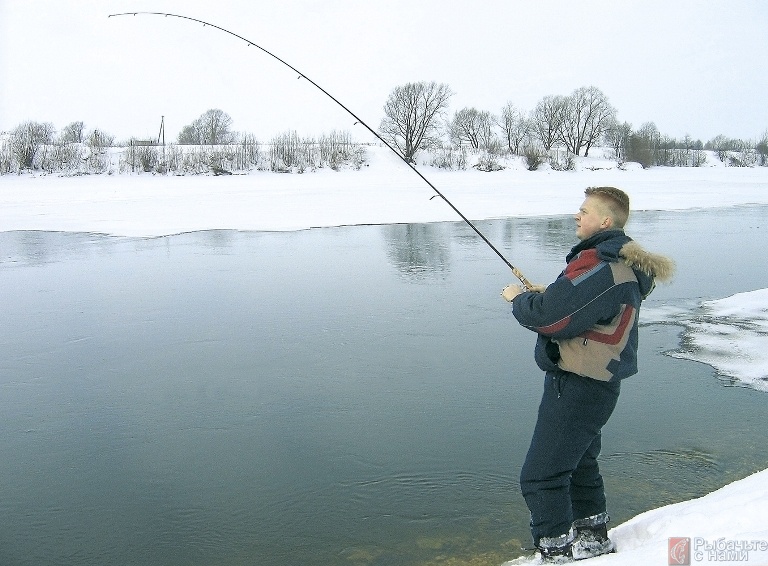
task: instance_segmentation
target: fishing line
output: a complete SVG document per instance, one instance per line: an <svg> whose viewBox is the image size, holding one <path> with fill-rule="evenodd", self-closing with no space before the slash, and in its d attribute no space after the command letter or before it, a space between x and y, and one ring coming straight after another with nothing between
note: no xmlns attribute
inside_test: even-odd
<svg viewBox="0 0 768 566"><path fill-rule="evenodd" d="M172 17L199 23L206 27L210 27L230 35L245 42L248 47L255 47L284 65L298 74L298 78L306 80L338 105L356 120L355 125L359 123L363 126L376 138L393 152L414 172L437 194L432 197L438 196L444 200L504 262L512 271L526 289L531 289L532 285L517 268L513 265L501 253L472 222L447 199L444 194L440 191L399 152L366 123L339 100L295 67L268 50L238 34L217 25L195 18L178 14L159 12L128 12L111 14L107 17L146 15Z"/></svg>

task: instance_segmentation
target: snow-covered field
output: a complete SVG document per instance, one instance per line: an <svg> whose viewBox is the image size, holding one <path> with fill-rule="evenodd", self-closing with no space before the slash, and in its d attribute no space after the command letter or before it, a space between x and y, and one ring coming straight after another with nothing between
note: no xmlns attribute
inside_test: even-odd
<svg viewBox="0 0 768 566"><path fill-rule="evenodd" d="M320 171L302 174L279 174L264 172L220 177L204 176L101 175L66 178L40 175L0 176L0 231L29 230L93 232L124 236L151 237L198 230L223 229L284 231L337 225L451 221L460 219L424 182L385 148L370 147L369 164L360 171ZM675 210L768 203L768 167L726 168L710 155L706 168L640 168L631 164L622 171L611 161L598 158L579 159L575 171L526 171L520 162L510 162L504 171L485 173L473 170L450 172L419 166L422 173L470 219L574 213L583 199L584 187L611 184L629 192L633 210ZM689 537L690 564L768 564L768 470L764 470L704 497L644 513L612 530L620 553L595 559L594 564L650 565L669 563L669 537ZM673 355L708 363L720 372L759 390L768 391L768 289L744 289L743 293L702 304L700 316L684 323L694 346ZM662 313L665 320L680 320L680 313ZM661 313L653 312L644 322L651 322Z"/></svg>
<svg viewBox="0 0 768 566"><path fill-rule="evenodd" d="M387 148L368 147L369 165L361 170L337 172L327 169L301 174L281 174L264 172L227 176L96 175L73 177L0 175L0 230L56 230L93 232L129 236L154 236L209 229L291 230L352 224L379 224L460 220L456 213L439 198L429 200L436 193ZM453 172L420 166L420 170L469 220L574 213L583 199L583 189L588 186L615 185L631 194L633 210L673 210L768 202L768 167L744 168L725 167L710 153L705 168L654 168L643 170L633 163L621 171L613 161L594 157L578 159L576 171L527 171L519 158L508 163L505 170L487 173L471 169Z"/></svg>

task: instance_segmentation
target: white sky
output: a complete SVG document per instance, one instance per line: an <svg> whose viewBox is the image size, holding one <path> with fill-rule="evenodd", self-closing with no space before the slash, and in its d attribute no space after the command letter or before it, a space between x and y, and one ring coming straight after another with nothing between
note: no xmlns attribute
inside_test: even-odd
<svg viewBox="0 0 768 566"><path fill-rule="evenodd" d="M379 124L385 99L395 86L416 80L446 82L454 92L450 112L468 106L497 113L508 100L528 111L545 95L569 94L577 87L594 85L602 90L618 110L619 118L638 127L645 121L654 121L662 133L680 138L686 134L706 141L718 134L754 140L768 128L768 77L763 64L768 48L768 4L760 0L579 0L479 0L470 4L465 0L286 0L267 2L248 0L0 0L0 133L26 120L51 122L59 129L78 119L123 139L158 135L161 116L165 116L167 142L208 108L221 108L233 118L233 129L252 133L262 141L291 128L306 136L347 128L360 140L370 135L353 127L351 118L317 90L271 58L227 35L184 20L151 16L108 18L109 13L144 10L173 12L209 21L239 34L282 57L333 94L375 129Z"/></svg>

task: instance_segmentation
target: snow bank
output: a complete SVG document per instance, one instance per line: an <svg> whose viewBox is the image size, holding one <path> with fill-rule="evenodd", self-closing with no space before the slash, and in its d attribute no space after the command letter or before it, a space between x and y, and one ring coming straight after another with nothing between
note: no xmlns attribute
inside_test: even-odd
<svg viewBox="0 0 768 566"><path fill-rule="evenodd" d="M355 224L380 224L461 220L440 198L430 199L436 193L387 148L369 147L369 165L360 171L321 170L302 174L280 174L265 172L227 176L98 175L63 178L56 176L0 176L0 230L56 230L92 232L126 236L155 236L210 229L228 229L278 231ZM583 199L583 189L593 185L615 185L630 192L633 210L666 210L768 203L768 167L748 168L729 168L721 166L685 168L618 169L615 164L600 157L579 160L575 171L528 171L517 161L508 162L505 170L489 173L472 170L450 172L419 165L419 169L459 210L472 220L517 216L535 216L574 213Z"/></svg>
<svg viewBox="0 0 768 566"><path fill-rule="evenodd" d="M745 564L760 566L768 564L768 470L763 470L700 498L666 506L643 513L611 530L609 534L617 544L618 553L589 559L590 566L645 566L675 564L708 565ZM503 566L517 566L537 563L527 557L508 562ZM675 562L675 557L683 559L687 556L690 560Z"/></svg>
<svg viewBox="0 0 768 566"><path fill-rule="evenodd" d="M763 470L700 498L648 511L613 529L611 535L617 543L619 553L611 557L595 560L594 564L621 564L627 566L673 563L664 561L669 553L669 538L690 538L689 548L690 564L730 564L747 562L754 565L768 564L768 470Z"/></svg>

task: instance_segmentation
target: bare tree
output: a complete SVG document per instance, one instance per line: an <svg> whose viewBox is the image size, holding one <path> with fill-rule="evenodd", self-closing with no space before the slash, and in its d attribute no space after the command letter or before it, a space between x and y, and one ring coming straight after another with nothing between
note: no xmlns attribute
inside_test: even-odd
<svg viewBox="0 0 768 566"><path fill-rule="evenodd" d="M84 143L83 133L85 128L84 122L80 121L76 121L69 124L63 129L59 137L59 142L64 144L71 143Z"/></svg>
<svg viewBox="0 0 768 566"><path fill-rule="evenodd" d="M95 129L88 137L85 141L86 145L93 151L101 152L113 145L115 136L100 130Z"/></svg>
<svg viewBox="0 0 768 566"><path fill-rule="evenodd" d="M409 83L395 88L390 94L384 108L385 116L380 125L379 130L385 140L399 150L404 159L412 163L416 152L439 144L440 140L439 123L444 117L448 102L453 93L446 84L432 82Z"/></svg>
<svg viewBox="0 0 768 566"><path fill-rule="evenodd" d="M654 122L646 122L635 132L630 135L626 150L626 160L640 163L643 168L647 168L660 162L666 163L668 158L660 156L661 136Z"/></svg>
<svg viewBox="0 0 768 566"><path fill-rule="evenodd" d="M210 109L190 124L182 128L177 140L179 144L200 145L220 145L234 143L236 135L231 131L232 119L227 113L219 109Z"/></svg>
<svg viewBox="0 0 768 566"><path fill-rule="evenodd" d="M595 86L577 88L566 100L566 104L564 108L564 118L561 124L560 137L567 149L575 155L579 155L581 148L585 149L584 157L588 156L589 150L594 143L600 140L608 126L615 121L616 111L610 104L606 96Z"/></svg>
<svg viewBox="0 0 768 566"><path fill-rule="evenodd" d="M522 142L529 136L531 128L530 122L525 117L521 111L515 107L513 103L508 102L502 109L498 122L497 122L503 133L508 148L511 153L516 155L520 155Z"/></svg>
<svg viewBox="0 0 768 566"><path fill-rule="evenodd" d="M486 111L482 111L480 117L480 122L478 130L479 134L479 140L480 148L493 153L500 153L500 143L496 135L494 126L495 126L498 120L494 115Z"/></svg>
<svg viewBox="0 0 768 566"><path fill-rule="evenodd" d="M473 149L481 148L486 149L492 144L494 139L493 130L494 120L490 113L486 111L480 111L475 108L463 108L455 113L449 125L449 132L452 142L455 146L461 148L466 142Z"/></svg>
<svg viewBox="0 0 768 566"><path fill-rule="evenodd" d="M768 128L763 134L761 140L756 144L755 148L758 153L760 157L760 165L768 165Z"/></svg>
<svg viewBox="0 0 768 566"><path fill-rule="evenodd" d="M718 159L722 162L726 162L729 151L734 149L734 141L721 134L709 140L704 148L714 151Z"/></svg>
<svg viewBox="0 0 768 566"><path fill-rule="evenodd" d="M114 141L114 136L103 131L96 129L85 139L85 144L89 149L89 154L87 159L89 168L94 171L101 172L106 172L110 165L110 160L107 149L113 145Z"/></svg>
<svg viewBox="0 0 768 566"><path fill-rule="evenodd" d="M198 129L202 134L203 143L213 145L218 145L231 143L235 137L231 130L232 120L228 114L219 109L210 109L198 119Z"/></svg>
<svg viewBox="0 0 768 566"><path fill-rule="evenodd" d="M607 128L604 134L604 138L606 142L613 150L616 159L620 161L625 160L630 137L632 134L632 127L630 123L626 122L620 123L614 120Z"/></svg>
<svg viewBox="0 0 768 566"><path fill-rule="evenodd" d="M545 151L548 151L560 141L560 134L564 118L564 114L567 103L566 97L558 95L556 96L549 95L540 100L536 107L531 113L530 122L532 133L535 138L543 147Z"/></svg>
<svg viewBox="0 0 768 566"><path fill-rule="evenodd" d="M181 145L201 145L201 141L198 133L196 129L193 124L188 124L183 127L179 133L177 139L177 143Z"/></svg>
<svg viewBox="0 0 768 566"><path fill-rule="evenodd" d="M448 133L452 146L459 148L469 145L470 148L477 149L479 144L476 128L477 109L473 108L463 108L462 110L455 112L452 120L448 123L447 127Z"/></svg>
<svg viewBox="0 0 768 566"><path fill-rule="evenodd" d="M20 169L32 169L33 167L35 156L41 147L52 142L53 137L55 130L51 123L43 123L28 121L17 126L11 133L11 151L18 163Z"/></svg>

